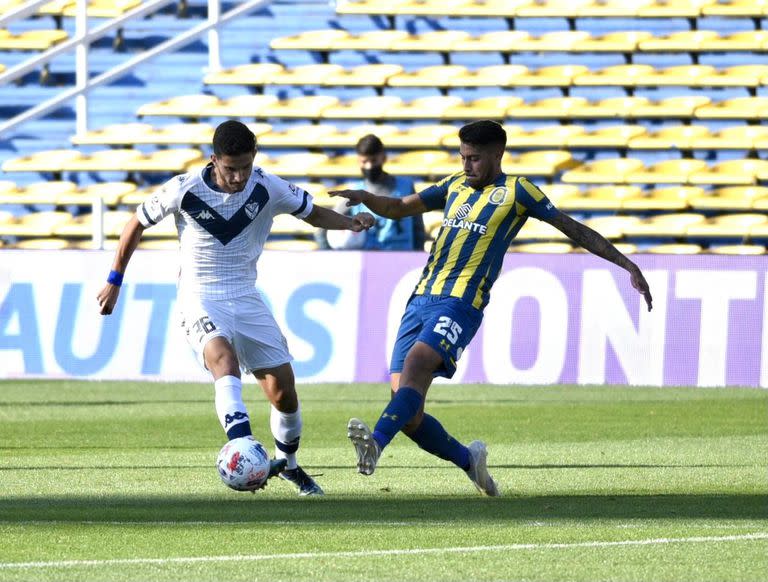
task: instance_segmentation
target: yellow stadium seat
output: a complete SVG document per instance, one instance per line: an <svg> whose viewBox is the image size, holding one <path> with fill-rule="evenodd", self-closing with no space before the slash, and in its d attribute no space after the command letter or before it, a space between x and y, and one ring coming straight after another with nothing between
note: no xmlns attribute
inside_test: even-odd
<svg viewBox="0 0 768 582"><path fill-rule="evenodd" d="M626 64L609 66L597 71L591 72L585 72L577 76L574 80L573 84L577 86L626 86L630 87L638 85L638 80L651 74L655 71L653 66L646 64Z"/></svg>
<svg viewBox="0 0 768 582"><path fill-rule="evenodd" d="M665 127L646 135L641 135L634 137L629 140L629 147L632 149L673 149L686 150L701 146L700 140L710 135L709 126L701 125L677 125Z"/></svg>
<svg viewBox="0 0 768 582"><path fill-rule="evenodd" d="M286 74L286 70L282 65L275 63L250 63L219 71L206 74L203 78L203 83L210 85L249 85L260 86L271 82L271 79L277 75Z"/></svg>
<svg viewBox="0 0 768 582"><path fill-rule="evenodd" d="M631 215L625 216L600 216L584 220L585 224L599 233L609 240L614 240L623 238L627 232L641 221L639 217Z"/></svg>
<svg viewBox="0 0 768 582"><path fill-rule="evenodd" d="M150 135L155 131L151 124L143 123L122 123L108 125L99 130L92 130L82 135L76 135L71 138L72 143L76 145L91 144L107 145L112 144L132 145L135 143L141 143Z"/></svg>
<svg viewBox="0 0 768 582"><path fill-rule="evenodd" d="M37 152L29 155L10 159L3 163L2 170L6 172L61 172L68 165L81 158L82 154L78 150L60 149L58 150L49 150Z"/></svg>
<svg viewBox="0 0 768 582"><path fill-rule="evenodd" d="M530 0L459 0L456 4L452 5L450 11L449 15L455 16L478 17L501 17L506 18L514 16L518 7L529 5Z"/></svg>
<svg viewBox="0 0 768 582"><path fill-rule="evenodd" d="M523 131L518 128L516 132L512 132L507 131L507 147L511 149L537 147L564 148L567 146L571 138L587 133L583 126L575 125L553 125L533 129L529 131Z"/></svg>
<svg viewBox="0 0 768 582"><path fill-rule="evenodd" d="M534 219L527 221L515 237L515 241L557 241L568 240L568 237L559 230L545 222Z"/></svg>
<svg viewBox="0 0 768 582"><path fill-rule="evenodd" d="M575 18L581 8L588 6L592 0L548 0L545 2L530 2L518 8L515 13L517 16L529 18L529 17L538 18Z"/></svg>
<svg viewBox="0 0 768 582"><path fill-rule="evenodd" d="M387 166L388 172L398 175L427 176L443 176L458 171L461 167L450 153L444 150L411 150L390 157Z"/></svg>
<svg viewBox="0 0 768 582"><path fill-rule="evenodd" d="M262 81L258 83L248 83L262 85L268 84L273 85L323 85L329 76L340 73L344 73L344 67L338 64L322 63L312 63L314 64L300 65L290 69L285 69L271 74Z"/></svg>
<svg viewBox="0 0 768 582"><path fill-rule="evenodd" d="M567 254L573 250L573 245L567 242L544 242L542 243L531 243L519 244L510 246L507 252L518 253L549 254Z"/></svg>
<svg viewBox="0 0 768 582"><path fill-rule="evenodd" d="M421 97L400 105L394 105L388 109L385 119L441 119L445 111L458 105L463 104L463 100L457 96L445 96L435 95L433 96Z"/></svg>
<svg viewBox="0 0 768 582"><path fill-rule="evenodd" d="M572 197L578 197L582 195L581 189L577 185L557 183L559 184L553 184L541 185L541 189L556 206L560 206L565 201Z"/></svg>
<svg viewBox="0 0 768 582"><path fill-rule="evenodd" d="M673 186L669 187L656 188L646 192L642 192L636 196L629 196L622 200L622 209L627 210L650 210L683 211L689 208L689 201L692 197L705 195L702 187L684 186Z"/></svg>
<svg viewBox="0 0 768 582"><path fill-rule="evenodd" d="M718 52L739 51L759 51L765 48L768 38L768 31L762 30L750 30L738 32L725 36L721 36L702 42L700 49L704 51Z"/></svg>
<svg viewBox="0 0 768 582"><path fill-rule="evenodd" d="M495 52L506 53L517 51L518 42L524 41L530 38L530 34L528 32L516 30L508 30L506 31L494 31L488 32L472 37L454 42L451 48L451 52Z"/></svg>
<svg viewBox="0 0 768 582"><path fill-rule="evenodd" d="M640 159L626 158L607 158L592 162L588 162L580 165L564 173L561 179L566 183L626 183L628 175L643 168L643 163Z"/></svg>
<svg viewBox="0 0 768 582"><path fill-rule="evenodd" d="M657 184L661 183L666 184L670 184L679 183L684 184L688 182L691 175L697 172L708 169L705 161L692 159L674 159L662 161L645 168L636 170L626 176L626 180L631 183Z"/></svg>
<svg viewBox="0 0 768 582"><path fill-rule="evenodd" d="M612 97L599 100L595 102L589 102L580 107L575 107L571 113L571 117L577 119L611 118L626 119L634 117L634 111L638 108L650 103L649 98L633 96L634 97Z"/></svg>
<svg viewBox="0 0 768 582"><path fill-rule="evenodd" d="M588 31L577 31L567 30L565 31L557 31L547 32L538 36L519 40L515 47L516 52L559 52L570 51L574 45L593 37Z"/></svg>
<svg viewBox="0 0 768 582"><path fill-rule="evenodd" d="M137 117L150 116L167 116L190 117L208 117L212 115L211 111L221 104L221 100L217 97L212 95L199 94L197 95L185 95L143 105L137 110Z"/></svg>
<svg viewBox="0 0 768 582"><path fill-rule="evenodd" d="M387 50L392 51L404 52L411 51L431 51L446 52L451 51L454 44L459 41L463 41L471 38L470 32L462 30L438 30L436 31L430 31L419 34L412 34L405 37L393 40Z"/></svg>
<svg viewBox="0 0 768 582"><path fill-rule="evenodd" d="M61 196L77 192L77 186L74 182L66 181L49 180L51 181L38 182L29 184L25 187L10 189L3 192L0 196L0 203L17 204L59 204L58 200Z"/></svg>
<svg viewBox="0 0 768 582"><path fill-rule="evenodd" d="M338 102L334 105L323 108L319 115L325 119L356 119L379 120L388 118L386 113L393 107L400 106L404 103L401 97L384 95L385 96L373 96L357 98L344 103Z"/></svg>
<svg viewBox="0 0 768 582"><path fill-rule="evenodd" d="M590 71L585 65L570 64L568 65L558 65L546 66L539 69L513 76L506 81L506 86L523 87L568 87L574 84L577 79Z"/></svg>
<svg viewBox="0 0 768 582"><path fill-rule="evenodd" d="M750 244L739 244L735 245L720 245L710 246L706 251L713 254L730 255L761 255L766 253L766 248L764 245Z"/></svg>
<svg viewBox="0 0 768 582"><path fill-rule="evenodd" d="M401 130L399 127L393 124L383 124L379 125L369 124L363 124L346 128L335 134L327 136L318 144L324 147L354 149L359 139L368 134L375 134L386 144L389 136L399 134Z"/></svg>
<svg viewBox="0 0 768 582"><path fill-rule="evenodd" d="M747 87L756 88L767 83L764 82L768 76L768 65L741 65L728 67L718 70L715 75L701 79L700 87Z"/></svg>
<svg viewBox="0 0 768 582"><path fill-rule="evenodd" d="M140 158L128 163L124 169L129 171L144 172L168 172L179 173L189 171L195 167L201 167L208 163L208 157L204 156L200 150L188 148L175 148L158 150L144 155Z"/></svg>
<svg viewBox="0 0 768 582"><path fill-rule="evenodd" d="M275 95L251 94L244 94L231 97L209 108L209 116L253 118L264 116L263 111L268 108L276 105L279 101Z"/></svg>
<svg viewBox="0 0 768 582"><path fill-rule="evenodd" d="M53 235L61 237L82 237L91 236L93 232L93 214L85 214L70 218L70 219L59 224L53 229ZM119 236L122 231L124 226L133 215L132 211L117 210L115 211L106 211L103 215L103 228L105 236Z"/></svg>
<svg viewBox="0 0 768 582"><path fill-rule="evenodd" d="M407 0L354 0L339 2L335 5L337 14L359 14L363 15L382 14L390 15L399 14L398 9L409 2Z"/></svg>
<svg viewBox="0 0 768 582"><path fill-rule="evenodd" d="M580 192L576 195L568 196L555 204L563 210L612 210L616 211L622 209L624 199L632 197L640 196L641 190L638 186L603 186L590 189L584 192Z"/></svg>
<svg viewBox="0 0 768 582"><path fill-rule="evenodd" d="M681 31L658 37L649 38L639 43L639 50L643 52L692 52L701 50L703 45L708 41L720 38L720 35L716 31L708 30L691 30L689 31Z"/></svg>
<svg viewBox="0 0 768 582"><path fill-rule="evenodd" d="M742 239L748 237L752 228L755 227L768 224L768 216L763 213L739 213L737 214L728 214L716 216L695 224L690 225L687 230L687 234L692 237L721 238L725 237Z"/></svg>
<svg viewBox="0 0 768 582"><path fill-rule="evenodd" d="M721 162L702 170L698 171L691 175L689 181L696 184L749 185L755 184L760 175L768 175L768 160L744 159L739 160L729 160Z"/></svg>
<svg viewBox="0 0 768 582"><path fill-rule="evenodd" d="M704 251L702 245L691 243L668 243L649 247L644 251L651 254L689 255L699 254Z"/></svg>
<svg viewBox="0 0 768 582"><path fill-rule="evenodd" d="M134 183L128 182L106 182L102 183L89 184L86 188L60 194L57 198L56 204L61 205L75 205L88 206L92 205L97 197L101 198L104 203L108 206L116 206L122 198L136 191L137 187Z"/></svg>
<svg viewBox="0 0 768 582"><path fill-rule="evenodd" d="M768 118L768 97L739 97L701 106L696 108L695 113L695 117L703 119L739 119L752 120Z"/></svg>
<svg viewBox="0 0 768 582"><path fill-rule="evenodd" d="M261 136L259 140L259 145L266 148L273 147L302 147L309 148L323 146L327 138L332 138L340 132L335 125L329 124L316 125L312 124L302 124L289 127L282 131L274 131Z"/></svg>
<svg viewBox="0 0 768 582"><path fill-rule="evenodd" d="M654 3L645 5L638 10L636 14L640 17L653 18L696 18L701 14L703 7L714 3L718 0L655 0Z"/></svg>
<svg viewBox="0 0 768 582"><path fill-rule="evenodd" d="M756 203L761 200L768 201L768 187L762 186L733 186L729 187L722 187L705 194L702 188L702 195L689 197L689 203L693 209L747 210L756 208Z"/></svg>
<svg viewBox="0 0 768 582"><path fill-rule="evenodd" d="M617 31L598 36L590 36L571 45L570 52L619 52L628 54L636 51L640 42L646 39L653 37L652 33L645 31ZM628 5L624 0L616 0L616 3L625 7ZM598 6L600 5L597 1L593 6Z"/></svg>
<svg viewBox="0 0 768 582"><path fill-rule="evenodd" d="M592 148L626 148L631 140L645 134L646 128L640 125L617 125L603 127L578 135L573 135L568 140L566 145L570 148L577 148L581 147Z"/></svg>
<svg viewBox="0 0 768 582"><path fill-rule="evenodd" d="M759 17L765 15L766 5L764 0L719 0L719 1L702 7L702 15L707 16L753 17Z"/></svg>
<svg viewBox="0 0 768 582"><path fill-rule="evenodd" d="M396 41L408 37L409 33L404 30L373 30L354 35L350 35L346 37L334 39L332 45L333 50L376 51L386 51Z"/></svg>
<svg viewBox="0 0 768 582"><path fill-rule="evenodd" d="M41 212L35 212L0 223L0 235L27 237L50 237L57 226L67 221L71 218L71 213L62 211L43 211Z"/></svg>
<svg viewBox="0 0 768 582"><path fill-rule="evenodd" d="M578 16L584 18L602 18L609 17L630 18L636 16L638 11L641 7L651 4L652 0L633 0L631 3L624 0L594 0L584 5L580 5L577 11Z"/></svg>
<svg viewBox="0 0 768 582"><path fill-rule="evenodd" d="M324 79L322 84L326 86L353 86L376 87L384 87L390 78L396 75L401 74L404 70L401 65L393 64L370 64L366 65L361 65L348 70L344 70L333 73L329 73Z"/></svg>
<svg viewBox="0 0 768 582"><path fill-rule="evenodd" d="M122 15L141 4L141 0L91 0L88 2L87 13L89 17L108 18L115 18ZM76 12L76 5L70 2L63 10L64 16L75 16Z"/></svg>
<svg viewBox="0 0 768 582"><path fill-rule="evenodd" d="M15 34L0 35L0 50L16 50L39 51L46 50L68 38L67 32L63 30L57 30L31 30L22 32Z"/></svg>
<svg viewBox="0 0 768 582"><path fill-rule="evenodd" d="M691 225L705 221L706 219L705 215L698 213L676 213L672 214L662 214L645 219L627 227L626 232L627 236L644 237L660 237L681 238L686 236L687 230Z"/></svg>
<svg viewBox="0 0 768 582"><path fill-rule="evenodd" d="M572 117L575 112L588 105L588 100L583 97L559 97L557 98L547 98L531 103L521 103L515 104L507 110L507 117L511 118L530 119L566 119Z"/></svg>
<svg viewBox="0 0 768 582"><path fill-rule="evenodd" d="M70 241L60 238L33 238L31 239L19 240L11 247L20 250L63 250L71 247Z"/></svg>
<svg viewBox="0 0 768 582"><path fill-rule="evenodd" d="M341 40L351 37L347 31L338 29L324 29L322 30L314 30L304 31L294 35L275 38L271 40L269 44L271 49L276 50L287 50L291 49L298 50L325 51L331 50L336 40Z"/></svg>
<svg viewBox="0 0 768 582"><path fill-rule="evenodd" d="M696 87L708 87L718 84L722 81L727 81L714 66L708 65L679 65L656 70L647 74L641 75L637 80L637 85L652 86L673 86ZM732 80L732 85L740 85L739 80Z"/></svg>
<svg viewBox="0 0 768 582"><path fill-rule="evenodd" d="M454 106L449 107L442 112L442 118L448 120L463 120L486 119L502 120L507 117L508 111L512 110L519 106L523 103L523 99L519 97L507 96L494 96L479 98L469 102L462 102Z"/></svg>
<svg viewBox="0 0 768 582"><path fill-rule="evenodd" d="M423 124L388 134L382 139L387 147L394 148L414 148L425 149L438 148L442 146L448 137L452 137L457 135L457 128L449 125L429 124Z"/></svg>
<svg viewBox="0 0 768 582"><path fill-rule="evenodd" d="M504 64L506 65L495 65L487 66L455 76L448 80L448 85L454 87L502 87L509 86L517 77L528 73L528 67L521 65Z"/></svg>
<svg viewBox="0 0 768 582"><path fill-rule="evenodd" d="M725 128L710 136L703 136L695 143L696 147L703 149L733 149L746 150L758 148L760 143L768 143L768 126L752 126L743 125Z"/></svg>
<svg viewBox="0 0 768 582"><path fill-rule="evenodd" d="M268 118L300 118L304 119L308 118L313 119L321 117L326 110L339 104L339 100L337 97L328 95L316 95L314 96L302 96L296 97L266 105L258 112L259 117Z"/></svg>
<svg viewBox="0 0 768 582"><path fill-rule="evenodd" d="M571 169L578 165L569 151L542 150L526 152L513 156L507 151L502 159L502 166L505 172L512 175L535 176L552 177L556 174Z"/></svg>
<svg viewBox="0 0 768 582"><path fill-rule="evenodd" d="M444 87L449 86L450 79L462 75L466 75L468 71L467 67L460 65L437 65L433 66L427 66L412 72L404 72L392 76L387 80L387 84L394 87Z"/></svg>
<svg viewBox="0 0 768 582"><path fill-rule="evenodd" d="M301 152L297 153L285 154L268 160L261 164L266 170L277 175L294 176L312 176L312 170L318 166L328 163L330 157L326 154L322 153Z"/></svg>
<svg viewBox="0 0 768 582"><path fill-rule="evenodd" d="M711 104L711 98L704 95L691 95L689 96L680 96L665 98L655 102L650 102L646 104L639 104L633 108L631 113L633 117L637 119L646 118L667 118L672 119L689 118L693 117L700 107L705 107Z"/></svg>

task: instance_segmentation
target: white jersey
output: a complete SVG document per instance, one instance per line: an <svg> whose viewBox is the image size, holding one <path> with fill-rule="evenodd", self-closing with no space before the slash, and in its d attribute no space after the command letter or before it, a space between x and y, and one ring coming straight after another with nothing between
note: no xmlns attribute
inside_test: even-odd
<svg viewBox="0 0 768 582"><path fill-rule="evenodd" d="M257 262L270 231L274 216L287 212L301 219L309 215L313 207L312 197L302 189L255 166L244 189L231 195L211 188L204 178L212 169L212 165L198 171L176 176L167 182L137 208L137 218L144 227L150 227L170 214L174 214L180 243L181 268L179 278L179 291L212 298L229 299L243 295L254 290L257 276Z"/></svg>

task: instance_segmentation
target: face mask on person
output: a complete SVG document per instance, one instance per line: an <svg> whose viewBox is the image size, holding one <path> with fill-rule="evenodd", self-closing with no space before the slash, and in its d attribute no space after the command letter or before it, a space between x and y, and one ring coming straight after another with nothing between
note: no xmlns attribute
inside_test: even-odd
<svg viewBox="0 0 768 582"><path fill-rule="evenodd" d="M383 174L383 166L371 166L362 169L362 175L367 181L375 183L380 179Z"/></svg>

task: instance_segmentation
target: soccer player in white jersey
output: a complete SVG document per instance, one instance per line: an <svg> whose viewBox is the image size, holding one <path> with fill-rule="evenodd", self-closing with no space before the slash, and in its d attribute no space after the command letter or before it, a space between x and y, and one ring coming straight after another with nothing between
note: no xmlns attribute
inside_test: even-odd
<svg viewBox="0 0 768 582"><path fill-rule="evenodd" d="M271 404L270 428L274 437L276 450L273 471L297 487L300 495L323 495L322 488L298 465L296 457L302 426L301 412L287 342L256 288L257 264L275 215L289 213L316 227L327 229L344 229L358 232L370 228L375 221L369 213L351 217L314 205L311 196L302 189L253 165L256 153L255 135L239 121L227 121L218 126L214 134L211 161L205 168L172 178L140 205L123 230L107 282L97 297L102 315L111 314L117 302L124 273L144 231L170 214L174 215L179 236L181 265L178 284L178 302L187 339L202 365L211 372L214 380L216 413L229 439L251 435L249 416L242 398L241 371L253 373Z"/></svg>

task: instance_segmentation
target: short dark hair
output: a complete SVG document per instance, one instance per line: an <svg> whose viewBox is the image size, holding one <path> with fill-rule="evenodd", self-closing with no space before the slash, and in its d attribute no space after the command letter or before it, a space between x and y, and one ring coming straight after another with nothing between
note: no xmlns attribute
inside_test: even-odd
<svg viewBox="0 0 768 582"><path fill-rule="evenodd" d="M363 156L371 156L379 154L385 151L383 143L380 138L373 134L367 134L358 140L356 147L357 154Z"/></svg>
<svg viewBox="0 0 768 582"><path fill-rule="evenodd" d="M215 156L235 156L255 152L256 148L256 139L254 133L244 124L235 120L229 120L222 123L216 128L213 138L213 148Z"/></svg>
<svg viewBox="0 0 768 582"><path fill-rule="evenodd" d="M506 146L506 132L500 124L491 120L480 120L468 124L462 127L459 131L459 137L462 142L471 145L480 146L497 145L503 148Z"/></svg>

